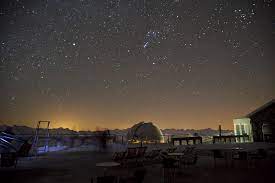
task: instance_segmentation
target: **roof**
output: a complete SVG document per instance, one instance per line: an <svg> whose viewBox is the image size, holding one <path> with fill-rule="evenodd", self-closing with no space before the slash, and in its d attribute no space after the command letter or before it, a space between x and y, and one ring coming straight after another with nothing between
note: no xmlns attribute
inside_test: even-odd
<svg viewBox="0 0 275 183"><path fill-rule="evenodd" d="M266 103L260 107L250 113L245 116L245 117L249 118L256 114L257 113L269 107L274 104L275 104L275 99L272 99L272 100Z"/></svg>
<svg viewBox="0 0 275 183"><path fill-rule="evenodd" d="M158 141L163 141L163 135L162 133L156 125L151 122L141 122L136 124L131 128L129 130L127 135L128 139L129 140L134 139L141 140Z"/></svg>

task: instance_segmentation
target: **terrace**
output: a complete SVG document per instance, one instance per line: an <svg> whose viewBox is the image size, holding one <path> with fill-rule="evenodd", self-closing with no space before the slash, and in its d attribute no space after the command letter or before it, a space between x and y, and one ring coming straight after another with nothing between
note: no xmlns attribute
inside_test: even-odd
<svg viewBox="0 0 275 183"><path fill-rule="evenodd" d="M125 177L133 175L136 170L142 169L146 171L145 177L143 182L163 182L164 178L171 175L163 175L163 164L161 160L157 160L153 162L144 160L142 164L136 165L134 161L126 166L119 166L106 169L102 167L96 167L97 163L113 161L114 147L108 146L109 150L104 152L97 152L93 147L86 146L57 152L53 152L34 157L27 157L19 159L18 163L16 168L1 168L0 173L1 181L13 183L21 183L34 182L38 183L49 182L55 183L60 182L66 182L70 183L79 182L91 182L92 178L105 175L113 175L117 177ZM175 178L174 182L190 182L194 183L199 182L260 182L264 179L267 180L274 180L275 161L274 156L274 144L259 143L244 144L199 144L195 146L177 146L176 152L183 152L188 147L195 147L198 158L196 163L192 165L182 166L176 168L174 174ZM234 166L229 166L225 158L217 159L215 165L212 150L217 149L226 151L237 147L248 152L253 152L260 148L265 149L268 153L267 157L252 163L252 166L247 163L253 162L250 160L234 160ZM163 153L170 147L174 147L167 144L148 144L146 152L144 156L147 156L153 149L160 149ZM122 151L127 149L115 149Z"/></svg>

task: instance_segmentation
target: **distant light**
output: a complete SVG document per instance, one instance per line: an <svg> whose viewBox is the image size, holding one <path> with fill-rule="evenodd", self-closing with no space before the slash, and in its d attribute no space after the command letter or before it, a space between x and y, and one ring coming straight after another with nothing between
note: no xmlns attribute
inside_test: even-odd
<svg viewBox="0 0 275 183"><path fill-rule="evenodd" d="M73 46L76 46L76 43L72 43Z"/></svg>

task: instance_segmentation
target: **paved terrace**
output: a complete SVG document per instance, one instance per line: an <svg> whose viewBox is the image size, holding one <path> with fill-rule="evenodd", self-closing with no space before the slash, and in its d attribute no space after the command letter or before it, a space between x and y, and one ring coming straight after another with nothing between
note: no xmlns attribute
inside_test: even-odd
<svg viewBox="0 0 275 183"><path fill-rule="evenodd" d="M17 168L0 168L0 182L7 183L63 183L89 183L92 176L103 175L103 170L94 165L99 162L110 161L112 156L112 152L95 152L88 148L78 148L80 149L75 149L57 152L52 152L42 156L30 158L26 158L19 160ZM176 174L176 182L196 183L200 182L207 183L223 183L266 182L273 182L275 179L275 160L264 160L255 168L248 168L242 163L237 164L234 168L227 167L223 160L218 161L216 169L214 166L213 159L209 152L212 149L232 147L237 145L242 146L251 150L261 147L268 148L274 147L274 144L216 144L211 145L198 145L197 148L199 151L199 158L196 165L178 170ZM155 164L153 165L146 165L147 173L144 183L160 183L161 182L162 169L160 164ZM135 168L124 169L122 168L111 169L106 173L111 173L125 175L134 171ZM154 145L152 148L156 148L158 145ZM163 145L159 147L167 147ZM180 148L184 148L182 145Z"/></svg>

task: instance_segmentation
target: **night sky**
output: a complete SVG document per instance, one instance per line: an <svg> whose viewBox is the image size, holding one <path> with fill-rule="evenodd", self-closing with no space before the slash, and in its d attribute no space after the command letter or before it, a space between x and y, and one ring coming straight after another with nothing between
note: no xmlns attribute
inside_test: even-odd
<svg viewBox="0 0 275 183"><path fill-rule="evenodd" d="M246 114L275 97L275 20L274 1L269 0L103 0L1 0L0 21L0 123L34 126L38 120L52 120L52 127L67 127L79 130L93 130L97 127L118 128L127 128L140 121L152 121L162 128L217 128L220 123L223 128L233 129L232 119Z"/></svg>

